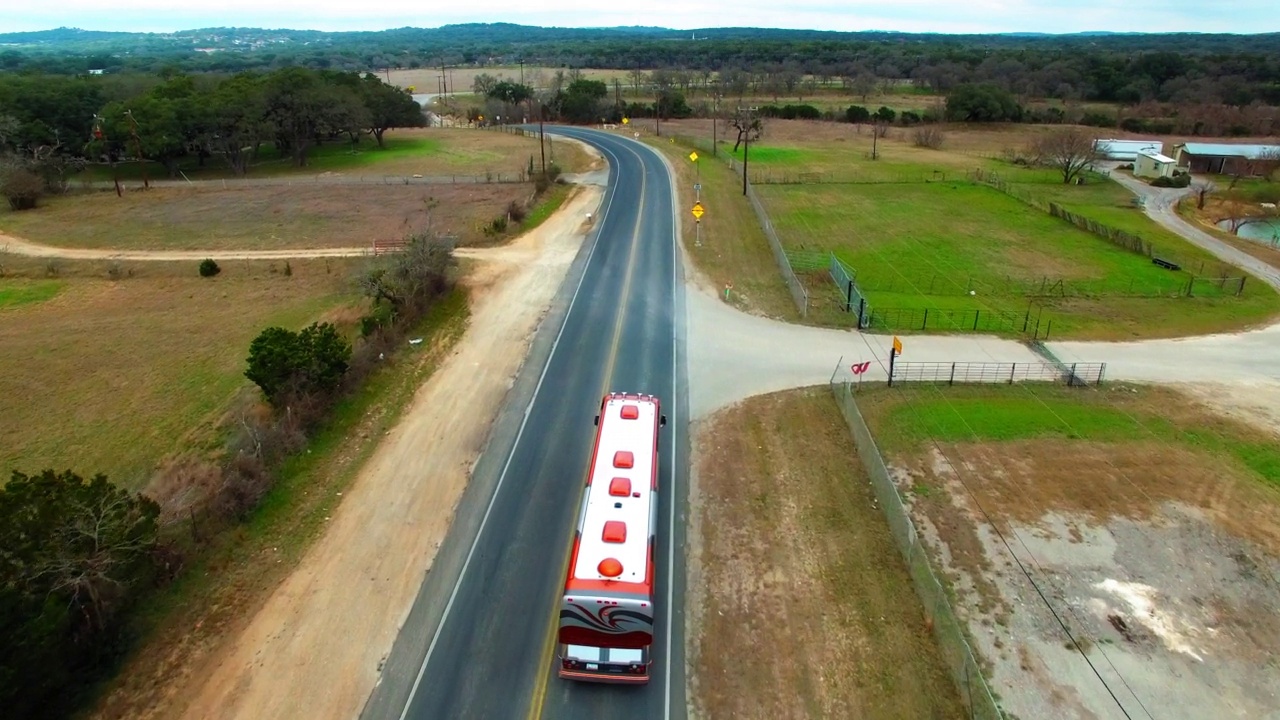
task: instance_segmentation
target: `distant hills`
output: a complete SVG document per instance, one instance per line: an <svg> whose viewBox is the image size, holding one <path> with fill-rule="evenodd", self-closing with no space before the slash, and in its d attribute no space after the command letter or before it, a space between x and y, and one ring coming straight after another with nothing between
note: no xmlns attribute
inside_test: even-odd
<svg viewBox="0 0 1280 720"><path fill-rule="evenodd" d="M385 37L428 42L435 40L457 40L460 35L471 41L526 43L580 39L603 40L640 37L658 40L727 40L826 41L909 40L1047 39L1130 37L1210 36L1203 33L1158 33L1091 31L1068 33L1018 32L967 35L870 30L856 32L740 27L701 28L680 30L655 26L626 26L583 28L528 26L506 23L467 23L446 25L435 28L402 27L375 31L332 32L301 29L234 27L216 27L185 30L167 33L106 31L62 27L48 30L0 33L0 45L58 47L66 51L121 41L142 40L151 45L164 40L185 44L198 41L216 47L223 43L233 46L257 40L271 40L275 42L341 42ZM1263 37L1259 35L1216 34L1220 37Z"/></svg>

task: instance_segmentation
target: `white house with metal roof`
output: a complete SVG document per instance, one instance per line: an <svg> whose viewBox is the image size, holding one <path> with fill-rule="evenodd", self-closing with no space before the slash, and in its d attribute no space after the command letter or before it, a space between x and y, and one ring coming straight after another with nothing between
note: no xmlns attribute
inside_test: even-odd
<svg viewBox="0 0 1280 720"><path fill-rule="evenodd" d="M1129 161L1136 161L1137 153L1148 150L1153 150L1158 153L1163 152L1163 141L1156 139L1094 139L1094 149L1102 159Z"/></svg>
<svg viewBox="0 0 1280 720"><path fill-rule="evenodd" d="M1230 174L1252 175L1257 174L1267 174L1280 165L1280 145L1213 143L1190 142L1177 145L1174 149L1177 166L1195 173Z"/></svg>
<svg viewBox="0 0 1280 720"><path fill-rule="evenodd" d="M1176 167L1176 160L1155 150L1145 150L1138 153L1134 162L1133 174L1137 177L1150 178L1171 177Z"/></svg>

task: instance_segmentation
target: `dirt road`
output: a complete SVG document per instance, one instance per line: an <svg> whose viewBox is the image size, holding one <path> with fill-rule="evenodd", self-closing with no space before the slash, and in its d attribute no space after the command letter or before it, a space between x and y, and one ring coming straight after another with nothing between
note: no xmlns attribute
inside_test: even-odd
<svg viewBox="0 0 1280 720"><path fill-rule="evenodd" d="M1113 171L1110 177L1143 199L1145 213L1155 222L1223 260L1246 269L1274 288L1280 289L1280 270L1228 244L1197 228L1178 215L1176 206L1179 199L1194 190L1170 188L1156 188L1127 175L1122 171Z"/></svg>
<svg viewBox="0 0 1280 720"><path fill-rule="evenodd" d="M190 699L185 707L153 708L153 717L256 718L297 716L301 708L323 709L326 717L356 716L377 679L379 669L445 534L491 421L525 357L527 345L583 239L582 218L595 211L602 195L598 187L580 189L560 213L510 246L471 253L486 261L466 280L473 290L472 322L455 353L418 393L400 425L386 438L349 491L326 532L243 632L216 650L189 692L173 692L174 702Z"/></svg>

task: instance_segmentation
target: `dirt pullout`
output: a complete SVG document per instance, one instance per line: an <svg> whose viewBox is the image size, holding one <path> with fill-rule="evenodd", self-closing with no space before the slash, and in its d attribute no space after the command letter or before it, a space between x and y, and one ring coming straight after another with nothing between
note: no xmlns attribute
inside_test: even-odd
<svg viewBox="0 0 1280 720"><path fill-rule="evenodd" d="M144 717L233 718L278 718L296 716L301 708L323 709L326 717L355 717L377 680L380 663L387 654L442 541L491 422L525 357L527 346L583 239L582 217L597 207L602 193L588 187L545 224L508 247L494 249L468 281L473 290L472 322L455 353L418 392L400 425L389 434L345 496L323 537L311 548L296 571L275 591L240 634L209 650L202 671L192 673L187 687L174 687L166 704L155 707Z"/></svg>
<svg viewBox="0 0 1280 720"><path fill-rule="evenodd" d="M829 390L825 386L756 397L694 423L694 464L698 482L692 501L690 612L691 716L706 718L959 718L965 716L902 560L858 460L851 437Z"/></svg>
<svg viewBox="0 0 1280 720"><path fill-rule="evenodd" d="M1273 611L1280 601L1280 492L1210 454L1161 443L1110 443L1076 440L1046 439L977 444L940 444L909 459L895 458L895 473L924 537L956 591L958 604L1005 711L1016 717L1105 718L1118 716L1120 704L1129 717L1270 717L1280 699L1280 621Z"/></svg>

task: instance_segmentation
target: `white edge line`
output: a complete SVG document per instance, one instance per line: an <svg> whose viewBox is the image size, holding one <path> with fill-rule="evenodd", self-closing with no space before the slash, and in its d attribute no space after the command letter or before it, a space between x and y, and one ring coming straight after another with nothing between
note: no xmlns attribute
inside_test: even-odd
<svg viewBox="0 0 1280 720"><path fill-rule="evenodd" d="M525 410L520 426L499 478L461 570L433 636L414 683L400 715L400 720L405 720L416 694L460 588L498 496L531 413L559 343L568 324L574 306L587 276L589 267L599 243L599 233L597 232L570 304L528 405ZM615 188L610 188L609 200L596 228L602 228L616 194Z"/></svg>
<svg viewBox="0 0 1280 720"><path fill-rule="evenodd" d="M677 209L679 198L674 169L663 155L649 146L641 144L660 161L666 170L671 194L673 224L672 233L673 256L672 317L673 326L672 379L673 402L671 408L671 425L673 434L670 458L670 495L669 510L667 574L667 614L666 637L667 662L665 668L664 710L663 717L667 720L671 718L671 676L674 662L672 642L674 620L674 582L676 497L675 488L676 484L678 445L676 439L678 396L678 340L676 304L676 296L679 286L679 276L678 272L681 255L679 236L681 217Z"/></svg>

